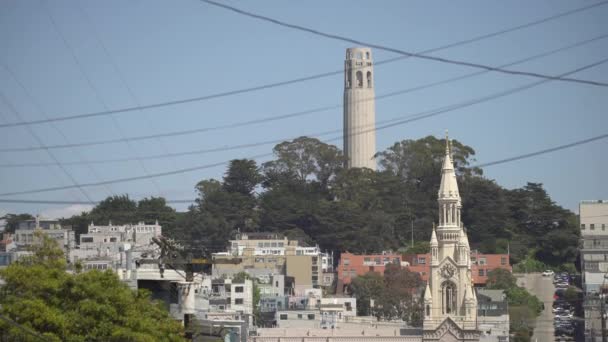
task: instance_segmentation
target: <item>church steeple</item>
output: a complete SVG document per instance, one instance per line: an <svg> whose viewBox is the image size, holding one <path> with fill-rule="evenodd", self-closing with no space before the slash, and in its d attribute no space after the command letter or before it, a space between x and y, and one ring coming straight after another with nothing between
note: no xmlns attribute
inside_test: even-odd
<svg viewBox="0 0 608 342"><path fill-rule="evenodd" d="M446 131L445 148L445 156L442 167L440 187L438 191L439 225L435 228L434 223L430 241L431 257L429 280L424 294L425 314L423 322L424 341L436 341L453 340L445 336L445 328L453 322L462 333L466 332L473 338L478 335L476 321L476 310L477 302L472 281L470 258L470 249L466 232L461 222L461 202L453 160L453 151L451 143ZM469 341L474 339L465 339Z"/></svg>
<svg viewBox="0 0 608 342"><path fill-rule="evenodd" d="M455 170L453 165L452 156L452 147L446 130L446 151L442 169L442 173L440 187L438 192L439 212L439 229L450 227L460 227L460 218L461 200L459 194Z"/></svg>

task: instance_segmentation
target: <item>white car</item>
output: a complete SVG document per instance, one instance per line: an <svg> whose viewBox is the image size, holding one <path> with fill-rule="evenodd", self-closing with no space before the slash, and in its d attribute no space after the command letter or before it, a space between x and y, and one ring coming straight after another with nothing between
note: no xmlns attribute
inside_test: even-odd
<svg viewBox="0 0 608 342"><path fill-rule="evenodd" d="M554 274L555 273L551 270L547 270L543 272L542 275L542 276L547 277L553 276Z"/></svg>

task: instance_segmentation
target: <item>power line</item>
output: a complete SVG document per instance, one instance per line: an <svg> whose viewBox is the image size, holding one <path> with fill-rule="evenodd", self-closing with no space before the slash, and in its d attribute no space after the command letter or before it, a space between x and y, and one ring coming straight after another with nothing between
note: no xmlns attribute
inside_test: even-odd
<svg viewBox="0 0 608 342"><path fill-rule="evenodd" d="M38 111L44 118L48 118L47 114L40 103L33 95L21 80L17 76L15 72L9 68L7 64L1 64L4 68L10 75L13 79L19 86L25 94L26 96L30 98L31 103L36 107ZM82 164L85 164L91 173L97 180L101 180L99 175L92 166L87 160L79 151L75 151L76 155ZM51 125L67 143L69 146L70 141L66 135L55 123L51 123ZM38 150L49 150L48 145L43 145L41 144L39 148L35 148ZM113 191L108 184L105 189L112 195L114 195Z"/></svg>
<svg viewBox="0 0 608 342"><path fill-rule="evenodd" d="M121 178L105 181L88 183L70 186L60 186L6 193L0 193L0 196L8 196L46 192L69 189L80 186L85 187L126 182L186 173L228 164L230 160L216 163L179 169L153 174ZM504 91L460 104L456 106L445 107L439 110L433 111L411 118L401 120L373 128L357 132L352 135L363 134L372 131L376 131L396 126L441 114L447 112L462 108L508 95L546 83L554 80L550 79L543 79L538 81ZM568 72L562 74L559 76L566 76L608 62L608 57L597 62L583 66ZM265 153L250 157L249 159L257 159L272 156L274 153ZM337 137L329 140L336 140L342 137Z"/></svg>
<svg viewBox="0 0 608 342"><path fill-rule="evenodd" d="M268 89L324 78L341 74L345 71L339 70L316 74L294 79L228 91L195 97L177 100L161 102L153 104L121 108L117 109L58 117L42 120L35 120L27 122L29 124L39 124L56 121L63 121L79 119L115 114L133 112L151 109L209 100L218 98L231 96ZM468 44L541 24L603 5L608 3L608 1L603 1L598 3L574 9L551 16L509 28L471 38L430 49L418 52L418 54L423 54L435 52L462 45ZM376 62L375 65L382 65L409 58L411 56L400 56ZM0 128L18 126L23 124L17 122L11 123L0 124Z"/></svg>
<svg viewBox="0 0 608 342"><path fill-rule="evenodd" d="M110 139L68 144L47 145L43 147L24 147L0 148L0 152L20 152L37 150L42 149L56 149L93 146L123 142L123 140L134 141L138 141L161 138L162 137L173 137L228 129L281 120L342 108L342 104L335 104L284 114L257 119L215 126L141 136L129 137L122 139ZM394 91L371 98L360 99L358 102L365 102L373 100L380 100L454 82L481 75L490 72L486 70L483 70L463 75L404 89ZM608 34L604 34L599 36L547 51L508 63L499 67L506 67L534 60L607 38ZM193 151L192 153L187 152L181 153L166 153L162 156L170 157L183 155L207 153L216 151L214 149ZM258 146L272 143L277 140L267 142L259 143ZM5 167L1 163L0 167ZM44 166L36 164L35 166Z"/></svg>
<svg viewBox="0 0 608 342"><path fill-rule="evenodd" d="M49 156L54 161L54 165L57 165L60 169L68 178L73 184L73 188L77 188L84 196L89 202L93 202L92 198L89 195L79 184L71 173L61 163L55 155L48 149L44 151L46 151ZM13 113L18 120L23 120L23 118L19 111L13 105L6 97L3 92L0 92L0 97L5 103ZM27 131L29 132L32 137L36 140L39 145L44 146L44 144L41 139L30 126L26 126Z"/></svg>
<svg viewBox="0 0 608 342"><path fill-rule="evenodd" d="M199 0L205 3L232 11L238 14L268 22L281 26L309 33L331 39L347 42L352 44L364 46L395 53L400 55L450 64L464 66L491 71L512 75L528 76L536 78L555 80L559 81L579 83L596 86L608 87L608 83L586 80L554 76L532 72L505 69L488 65L439 57L417 53L357 40L330 33L323 32L318 30L303 26L289 23L240 9L226 4L220 3L210 0ZM608 2L604 1L595 5L604 5Z"/></svg>
<svg viewBox="0 0 608 342"><path fill-rule="evenodd" d="M83 77L99 102L103 106L105 110L108 110L109 108L97 88L93 83L76 54L75 50L59 27L50 10L47 5L46 0L40 0L49 19L56 32L69 52L72 59ZM135 157L144 173L148 175L148 171L143 162L138 158L137 153L129 141L124 141ZM118 121L113 115L109 115L120 136L124 139L124 134ZM160 188L155 179L151 178L151 182L156 189L159 195L162 195Z"/></svg>
<svg viewBox="0 0 608 342"><path fill-rule="evenodd" d="M601 135L566 144L525 154L513 157L503 159L491 162L479 164L472 167L484 167L501 164L509 162L528 158L552 152L573 147L591 142L608 138L608 134L603 134Z"/></svg>

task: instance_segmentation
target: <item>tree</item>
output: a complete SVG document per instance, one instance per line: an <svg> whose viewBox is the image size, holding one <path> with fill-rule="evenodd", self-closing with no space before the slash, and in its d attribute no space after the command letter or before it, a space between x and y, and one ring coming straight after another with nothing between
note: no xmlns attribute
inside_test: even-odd
<svg viewBox="0 0 608 342"><path fill-rule="evenodd" d="M180 324L174 321L160 303L151 301L148 293L144 291L135 292L131 290L110 271L101 272L96 270L83 273L70 274L66 272L65 258L55 241L43 235L39 235L39 244L34 246L32 257L27 257L12 264L0 271L0 275L5 282L0 292L0 313L14 322L41 335L48 341L87 341L92 340L115 341L148 341L152 340L183 341L183 332ZM0 329L5 339L19 341L39 341L21 329L0 320Z"/></svg>
<svg viewBox="0 0 608 342"><path fill-rule="evenodd" d="M486 287L489 289L498 289L507 290L517 286L516 279L510 271L505 269L498 268L488 272L488 277L486 283Z"/></svg>
<svg viewBox="0 0 608 342"><path fill-rule="evenodd" d="M236 160L231 160L227 171L224 177L222 186L224 190L230 193L239 193L243 195L252 197L254 189L259 183L261 179L261 176L257 169L257 165L254 160L244 159L234 159Z"/></svg>
<svg viewBox="0 0 608 342"><path fill-rule="evenodd" d="M359 276L353 279L350 285L351 292L357 299L357 315L364 316L372 315L373 313L371 305L370 306L371 300L375 301L379 299L384 289L384 283L382 275L374 272L369 272L362 276Z"/></svg>
<svg viewBox="0 0 608 342"><path fill-rule="evenodd" d="M267 181L272 179L276 180L286 175L301 182L313 179L319 183L323 189L332 178L342 167L345 159L341 151L333 145L329 145L322 142L315 138L304 137L300 137L290 141L286 141L275 146L273 150L277 159L263 164L263 168Z"/></svg>

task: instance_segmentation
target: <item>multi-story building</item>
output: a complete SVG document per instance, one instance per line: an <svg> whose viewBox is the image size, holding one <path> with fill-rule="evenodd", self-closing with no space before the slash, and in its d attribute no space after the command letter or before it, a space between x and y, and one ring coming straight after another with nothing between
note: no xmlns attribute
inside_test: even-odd
<svg viewBox="0 0 608 342"><path fill-rule="evenodd" d="M511 272L512 268L510 264L509 254L482 254L475 250L470 252L471 270L473 281L476 286L482 286L486 284L489 272L495 269L505 269ZM403 256L406 263L408 263L408 267L411 271L419 273L423 281L429 280L431 253L421 254Z"/></svg>
<svg viewBox="0 0 608 342"><path fill-rule="evenodd" d="M121 267L129 268L126 264L132 262L133 258L143 253L158 249L151 239L162 236L162 228L157 221L153 224L147 224L141 221L137 224L113 225L110 220L109 225L96 225L92 223L88 226L88 230L86 234L81 234L79 246L70 250L69 257L70 262L80 261L84 265L85 269L111 269Z"/></svg>
<svg viewBox="0 0 608 342"><path fill-rule="evenodd" d="M331 254L321 252L318 246L313 247L299 246L298 241L291 241L274 233L240 233L236 240L231 240L227 252L213 253L212 260L213 265L212 274L216 277L228 277L241 272L245 272L266 284L275 275L285 275L293 285L294 289L302 289L318 287L325 283L330 283L334 279L329 276L333 271L333 258Z"/></svg>
<svg viewBox="0 0 608 342"><path fill-rule="evenodd" d="M587 342L596 339L601 339L602 324L601 319L602 315L601 310L602 307L608 308L605 297L608 291L608 201L604 200L595 200L591 201L582 201L579 205L580 229L581 236L580 247L580 254L583 290L585 298L583 307L585 312L585 334Z"/></svg>
<svg viewBox="0 0 608 342"><path fill-rule="evenodd" d="M14 241L17 249L24 250L38 241L36 236L37 232L41 232L52 239L56 241L66 254L75 247L75 235L71 227L62 227L58 220L39 219L41 217L37 217L32 220L27 220L20 222L14 234Z"/></svg>
<svg viewBox="0 0 608 342"><path fill-rule="evenodd" d="M481 342L507 342L509 339L509 322L508 304L504 290L492 290L481 288L476 289L478 303L477 312L477 316L478 328L481 334L480 339Z"/></svg>

